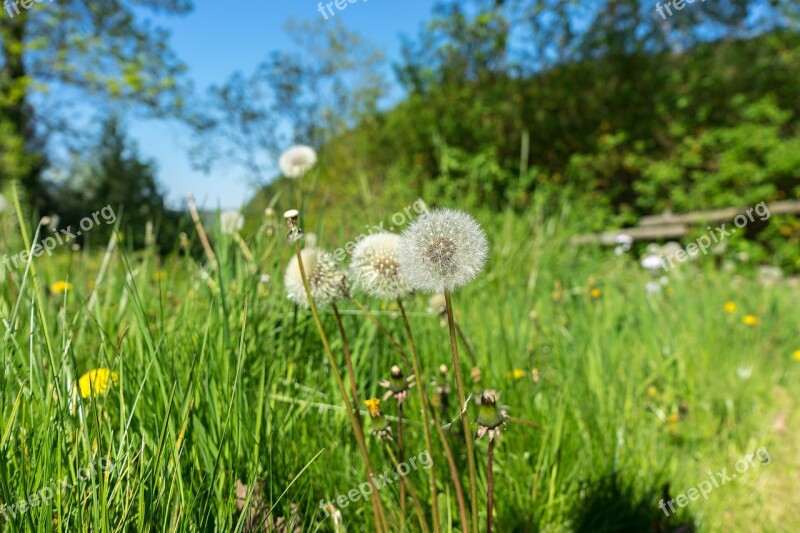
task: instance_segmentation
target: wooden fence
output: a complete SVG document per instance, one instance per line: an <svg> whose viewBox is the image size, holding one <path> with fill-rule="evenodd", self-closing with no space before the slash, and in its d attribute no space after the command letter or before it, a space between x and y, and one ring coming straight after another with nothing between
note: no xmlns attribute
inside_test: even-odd
<svg viewBox="0 0 800 533"><path fill-rule="evenodd" d="M746 215L749 210L754 217L759 217L754 208L725 208L721 209L674 214L668 211L660 215L643 217L639 222L639 226L593 234L579 235L573 238L571 242L578 245L598 243L608 245L617 244L627 236L634 241L668 239L677 239L687 236L691 231L693 226L703 223L713 223L731 221L738 215ZM774 202L766 206L770 216L786 214L800 214L800 201L791 200Z"/></svg>

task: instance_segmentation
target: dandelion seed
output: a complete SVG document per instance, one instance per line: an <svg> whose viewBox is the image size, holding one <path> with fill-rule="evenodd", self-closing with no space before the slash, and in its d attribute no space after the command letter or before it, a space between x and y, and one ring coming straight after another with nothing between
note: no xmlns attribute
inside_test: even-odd
<svg viewBox="0 0 800 533"><path fill-rule="evenodd" d="M399 261L397 252L400 239L398 235L390 233L378 233L367 237L358 242L353 252L350 267L351 276L354 286L369 295L386 300L393 300L411 292L411 287L407 279L401 274Z"/></svg>
<svg viewBox="0 0 800 533"><path fill-rule="evenodd" d="M239 211L229 210L220 214L220 229L223 234L232 235L242 230L245 221L244 218Z"/></svg>
<svg viewBox="0 0 800 533"><path fill-rule="evenodd" d="M58 281L50 285L49 289L52 294L60 295L72 290L74 286L70 282L64 281Z"/></svg>
<svg viewBox="0 0 800 533"><path fill-rule="evenodd" d="M336 262L331 254L317 248L306 248L301 251L303 264L310 288L311 295L317 307L323 307L348 296L349 292L345 273L339 270ZM293 256L288 265L285 274L285 283L287 295L291 301L302 307L308 308L309 304L307 295L301 274L297 257Z"/></svg>
<svg viewBox="0 0 800 533"><path fill-rule="evenodd" d="M413 221L402 235L398 251L400 262L400 271L409 281L413 288L432 293L451 292L475 279L483 269L488 257L488 244L485 232L472 216L463 212L446 208L442 208L426 212Z"/></svg>
<svg viewBox="0 0 800 533"><path fill-rule="evenodd" d="M82 398L86 398L105 395L112 385L117 385L119 380L118 374L106 368L99 368L90 371L82 375L79 379L77 385Z"/></svg>
<svg viewBox="0 0 800 533"><path fill-rule="evenodd" d="M302 145L297 145L288 149L282 153L279 159L279 166L283 175L289 178L297 178L301 177L314 167L317 161L317 156L316 152L313 148Z"/></svg>
<svg viewBox="0 0 800 533"><path fill-rule="evenodd" d="M640 261L641 266L653 274L656 274L660 271L666 267L665 261L661 256L654 254L649 254L644 256Z"/></svg>

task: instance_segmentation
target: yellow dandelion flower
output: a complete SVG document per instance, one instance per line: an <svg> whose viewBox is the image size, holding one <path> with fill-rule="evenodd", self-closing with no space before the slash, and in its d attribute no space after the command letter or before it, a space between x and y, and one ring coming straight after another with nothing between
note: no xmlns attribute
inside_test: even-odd
<svg viewBox="0 0 800 533"><path fill-rule="evenodd" d="M647 392L649 398L651 399L655 398L658 394L658 389L654 386L652 385L648 387Z"/></svg>
<svg viewBox="0 0 800 533"><path fill-rule="evenodd" d="M89 371L80 377L78 383L78 387L82 398L87 398L91 396L97 396L105 394L109 390L112 385L118 384L119 378L117 373L105 368L99 368Z"/></svg>
<svg viewBox="0 0 800 533"><path fill-rule="evenodd" d="M743 324L744 324L748 326L756 326L759 322L759 318L754 315L745 315L742 319Z"/></svg>
<svg viewBox="0 0 800 533"><path fill-rule="evenodd" d="M153 281L157 281L156 282L165 280L167 276L165 271L161 270L159 270L153 273Z"/></svg>
<svg viewBox="0 0 800 533"><path fill-rule="evenodd" d="M516 368L511 372L509 373L509 377L513 379L521 379L525 377L525 373L522 369Z"/></svg>
<svg viewBox="0 0 800 533"><path fill-rule="evenodd" d="M726 301L724 305L724 308L725 312L731 314L735 312L737 308L736 304L732 301Z"/></svg>
<svg viewBox="0 0 800 533"><path fill-rule="evenodd" d="M667 418L667 423L671 430L672 429L676 428L680 419L680 415L672 413L674 414L670 414Z"/></svg>
<svg viewBox="0 0 800 533"><path fill-rule="evenodd" d="M381 400L377 398L372 398L364 402L368 409L371 415L376 415L380 410L380 404Z"/></svg>
<svg viewBox="0 0 800 533"><path fill-rule="evenodd" d="M796 350L793 354L793 359L796 361L800 361L800 350Z"/></svg>
<svg viewBox="0 0 800 533"><path fill-rule="evenodd" d="M590 292L591 297L594 299L599 299L602 295L602 290L598 288L593 288Z"/></svg>
<svg viewBox="0 0 800 533"><path fill-rule="evenodd" d="M58 281L54 283L49 287L51 293L56 294L62 294L73 289L73 285L66 281Z"/></svg>

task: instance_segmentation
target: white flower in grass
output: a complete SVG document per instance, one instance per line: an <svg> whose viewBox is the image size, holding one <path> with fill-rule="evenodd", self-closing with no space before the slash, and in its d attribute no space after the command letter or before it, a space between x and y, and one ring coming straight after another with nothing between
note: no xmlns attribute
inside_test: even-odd
<svg viewBox="0 0 800 533"><path fill-rule="evenodd" d="M347 282L345 273L339 270L336 262L331 254L317 248L306 248L301 251L304 270L308 279L311 295L317 307L323 307L348 296ZM308 308L309 304L296 254L290 261L285 272L285 284L288 298L297 305Z"/></svg>
<svg viewBox="0 0 800 533"><path fill-rule="evenodd" d="M404 296L412 290L408 280L402 275L397 251L400 240L398 235L390 233L378 233L367 237L358 242L353 252L350 267L351 277L355 286L369 295L388 300L394 299Z"/></svg>
<svg viewBox="0 0 800 533"><path fill-rule="evenodd" d="M664 260L661 256L654 254L648 254L641 259L640 262L641 266L653 274L656 274L663 269L666 268L666 264Z"/></svg>
<svg viewBox="0 0 800 533"><path fill-rule="evenodd" d="M231 235L242 230L245 221L240 212L233 210L222 212L220 218L220 228L223 234Z"/></svg>
<svg viewBox="0 0 800 533"><path fill-rule="evenodd" d="M297 145L288 149L282 153L279 159L279 166L283 175L290 178L297 178L301 177L314 167L317 161L317 155L314 149L310 147L302 145Z"/></svg>
<svg viewBox="0 0 800 533"><path fill-rule="evenodd" d="M485 232L472 216L461 211L445 208L438 208L424 213L412 222L402 235L398 250L401 272L409 281L413 288L431 293L451 292L473 280L483 269L488 257L488 242Z"/></svg>

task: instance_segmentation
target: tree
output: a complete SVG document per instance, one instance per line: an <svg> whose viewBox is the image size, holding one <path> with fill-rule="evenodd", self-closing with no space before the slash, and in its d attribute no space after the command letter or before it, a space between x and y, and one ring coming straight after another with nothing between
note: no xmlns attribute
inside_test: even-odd
<svg viewBox="0 0 800 533"><path fill-rule="evenodd" d="M298 143L319 147L377 112L378 102L387 92L387 83L382 72L383 55L358 35L348 31L339 23L319 21L315 23L289 23L287 29L296 46L296 52L274 52L248 76L237 72L225 84L210 88L207 98L192 115L197 142L192 154L195 165L205 170L220 162L231 163L248 173L254 181L267 182L274 176L269 173L280 153L290 145Z"/></svg>
<svg viewBox="0 0 800 533"><path fill-rule="evenodd" d="M95 98L97 102L115 101L128 103L141 110L176 113L183 107L181 81L184 68L169 49L166 32L136 18L142 7L168 14L184 14L192 9L191 0L61 0L52 3L35 3L26 9L17 2L6 2L0 21L0 51L2 58L0 69L0 180L18 179L32 201L39 199L40 206L44 195L40 187L42 173L47 164L46 151L48 142L53 134L63 134L65 140L80 139L63 114L71 103ZM48 105L48 112L36 114L35 97L37 105Z"/></svg>
<svg viewBox="0 0 800 533"><path fill-rule="evenodd" d="M152 161L144 161L139 156L137 146L127 138L120 118L113 114L104 123L95 145L88 151L91 155L88 160L74 161L70 179L59 187L58 200L52 207L59 216L64 226L72 224L74 228L90 212L108 205L118 213L117 209L123 209L123 229L129 240L135 247L141 247L145 242L145 227L149 221L160 226L159 238L163 247L174 244L177 233L177 215L166 208L163 195L156 176L156 167ZM112 227L92 229L92 239L106 239L110 234Z"/></svg>

